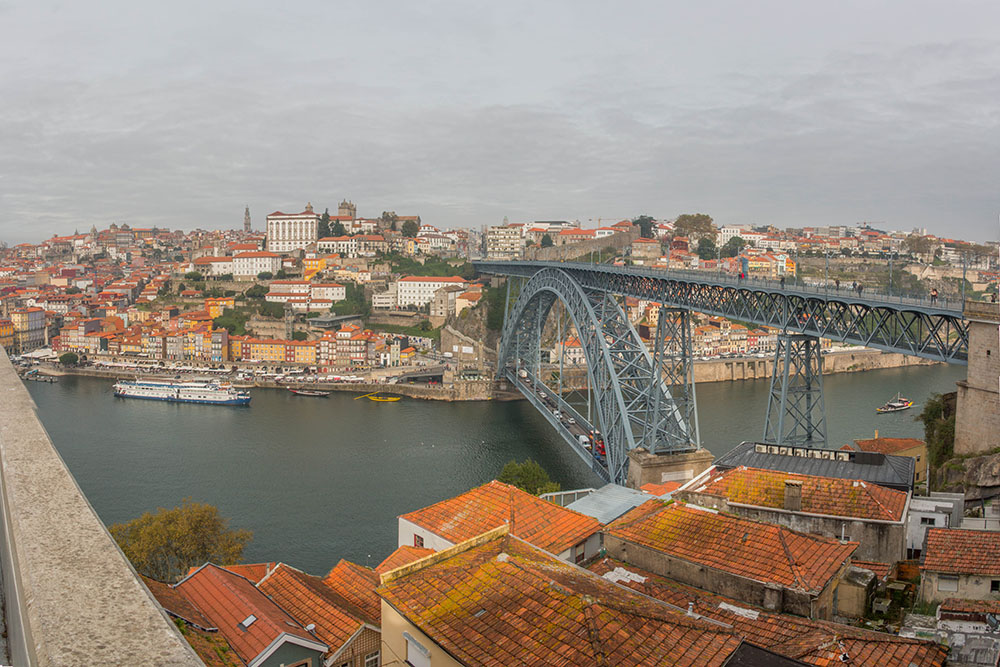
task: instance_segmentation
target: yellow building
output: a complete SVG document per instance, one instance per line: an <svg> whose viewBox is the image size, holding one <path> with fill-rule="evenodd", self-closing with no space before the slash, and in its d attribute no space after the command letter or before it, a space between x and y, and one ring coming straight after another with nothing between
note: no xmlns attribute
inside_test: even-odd
<svg viewBox="0 0 1000 667"><path fill-rule="evenodd" d="M907 456L915 459L914 483L919 485L927 482L927 452L926 443L922 440L911 438L891 438L879 437L876 430L875 438L869 439L855 440L854 446L844 446L857 450L899 456Z"/></svg>
<svg viewBox="0 0 1000 667"><path fill-rule="evenodd" d="M316 365L316 355L317 345L316 341L289 341L286 345L286 351L291 351L288 356L288 360L296 364Z"/></svg>
<svg viewBox="0 0 1000 667"><path fill-rule="evenodd" d="M9 351L13 350L14 340L14 328L12 320L8 319L0 319L0 346Z"/></svg>
<svg viewBox="0 0 1000 667"><path fill-rule="evenodd" d="M250 339L248 341L250 350L248 359L267 362L285 362L286 352L285 347L287 341L275 339Z"/></svg>
<svg viewBox="0 0 1000 667"><path fill-rule="evenodd" d="M209 314L212 319L222 316L226 308L231 309L235 307L235 297L219 297L217 298L206 298L204 302L205 309Z"/></svg>

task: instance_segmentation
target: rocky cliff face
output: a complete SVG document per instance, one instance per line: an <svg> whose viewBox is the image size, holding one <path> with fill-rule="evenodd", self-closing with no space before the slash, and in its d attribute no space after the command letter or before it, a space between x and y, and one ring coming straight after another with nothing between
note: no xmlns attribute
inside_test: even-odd
<svg viewBox="0 0 1000 667"><path fill-rule="evenodd" d="M992 497L1000 495L1000 452L980 456L955 458L946 462L939 470L935 471L936 478L940 485L941 490L946 491L965 492L967 500Z"/></svg>

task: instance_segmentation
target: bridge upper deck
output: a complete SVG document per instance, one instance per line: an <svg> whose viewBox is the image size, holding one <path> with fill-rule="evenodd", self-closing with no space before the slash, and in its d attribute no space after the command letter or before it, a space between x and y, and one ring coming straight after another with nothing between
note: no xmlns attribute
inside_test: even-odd
<svg viewBox="0 0 1000 667"><path fill-rule="evenodd" d="M585 288L599 290L785 330L953 363L965 364L968 356L968 327L963 318L962 304L956 301L925 299L852 290L843 284L839 290L830 286L781 285L780 281L754 278L741 279L707 271L658 270L642 267L622 267L574 262L516 261L476 261L476 268L484 273L528 277L543 269L557 269L566 272Z"/></svg>

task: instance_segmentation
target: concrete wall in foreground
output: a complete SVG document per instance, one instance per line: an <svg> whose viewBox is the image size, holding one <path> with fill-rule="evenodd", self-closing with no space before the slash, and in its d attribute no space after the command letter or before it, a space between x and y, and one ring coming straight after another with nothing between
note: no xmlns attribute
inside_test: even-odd
<svg viewBox="0 0 1000 667"><path fill-rule="evenodd" d="M0 349L0 473L3 532L2 557L4 594L11 660L16 665L199 665L203 664L145 588L68 471L36 415L33 402L5 354Z"/></svg>

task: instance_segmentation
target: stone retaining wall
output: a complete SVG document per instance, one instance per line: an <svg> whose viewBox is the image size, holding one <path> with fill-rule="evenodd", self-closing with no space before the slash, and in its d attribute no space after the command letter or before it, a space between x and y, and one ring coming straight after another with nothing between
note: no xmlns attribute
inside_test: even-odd
<svg viewBox="0 0 1000 667"><path fill-rule="evenodd" d="M38 419L34 403L4 352L0 351L0 474L2 478L3 560L3 581L11 662L18 665L198 665L202 663L142 583L75 482Z"/></svg>

